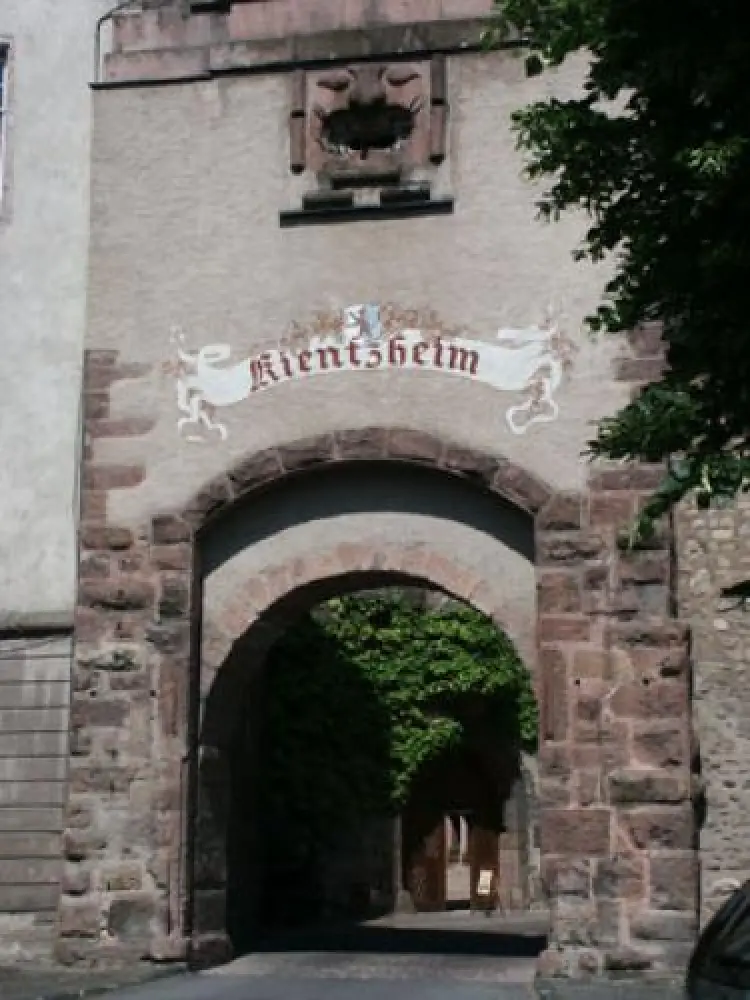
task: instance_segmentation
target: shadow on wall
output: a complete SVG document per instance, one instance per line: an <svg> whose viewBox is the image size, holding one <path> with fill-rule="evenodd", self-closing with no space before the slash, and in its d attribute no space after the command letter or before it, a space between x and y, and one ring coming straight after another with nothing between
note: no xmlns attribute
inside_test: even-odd
<svg viewBox="0 0 750 1000"><path fill-rule="evenodd" d="M533 521L527 513L489 492L481 491L470 481L411 464L391 461L342 463L333 468L292 475L253 498L252 517L248 517L245 505L239 503L214 525L208 525L201 539L202 568L207 576L237 553L292 526L310 524L341 515L387 513L415 514L440 520L463 523L499 541L532 563L534 559Z"/></svg>
<svg viewBox="0 0 750 1000"><path fill-rule="evenodd" d="M334 897L326 889L326 854L345 851L345 840L361 841L364 848L356 859L377 887L385 871L385 909L389 909L392 859L388 851L380 858L368 851L369 817L388 815L391 762L390 719L375 688L363 672L353 669L342 648L320 624L306 616L269 653L262 696L263 705L259 744L251 748L246 741L258 738L246 728L244 745L236 746L231 765L232 798L227 845L228 892L227 899L228 930L236 951L248 949L259 914L264 928L304 926L328 916L332 909L342 916L360 916L367 887L353 886L341 879L349 891ZM254 899L256 912L249 912L248 902Z"/></svg>

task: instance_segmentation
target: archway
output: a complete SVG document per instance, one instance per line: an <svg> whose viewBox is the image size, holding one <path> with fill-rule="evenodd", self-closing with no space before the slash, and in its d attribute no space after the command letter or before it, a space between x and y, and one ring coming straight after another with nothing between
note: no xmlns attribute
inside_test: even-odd
<svg viewBox="0 0 750 1000"><path fill-rule="evenodd" d="M269 647L300 611L339 593L400 583L440 590L474 606L511 635L530 671L535 676L536 585L534 565L534 524L530 513L462 477L401 462L344 462L286 479L207 526L200 540L203 572L203 646L199 687L204 699L200 731L202 770L213 786L212 797L217 801L227 800L231 735L241 727L248 686L260 685L261 664ZM215 846L221 837L214 831L212 848L196 845L197 871L205 901L196 907L196 935L209 950L220 945L209 943L226 905L221 892L224 865ZM213 857L214 874L205 871L204 859Z"/></svg>
<svg viewBox="0 0 750 1000"><path fill-rule="evenodd" d="M68 804L68 839L83 845L70 864L92 865L97 884L105 884L119 848L115 840L100 860L91 851L115 781L139 794L128 805L136 814L128 857L136 857L144 887L137 899L113 885L97 903L121 945L161 958L184 954L189 940L200 951L201 933L191 925L196 775L211 751L200 746L201 706L214 670L243 629L304 583L363 572L399 571L456 593L490 614L505 611L517 588L498 592L503 576L494 563L481 569L453 564L464 542L441 530L421 542L399 537L391 555L380 555L388 546L348 537L324 552L278 553L277 567L250 565L242 592L241 629L226 616L215 617L206 596L212 582L210 540L232 516L284 484L298 486L307 475L357 468L430 471L429 497L447 497L452 483L506 515L524 518L535 592L523 602L533 626L525 640L504 623L524 654L531 648L541 709L540 769L543 875L552 908L552 947L543 961L543 971L573 975L605 968L655 971L673 967L675 950L685 946L682 928L695 918L695 860L690 793L689 663L685 631L672 619L670 532L657 536L648 550L629 552L618 548L618 531L654 483L654 471L637 467L593 468L583 494L557 494L506 460L410 430L366 428L300 441L254 455L208 484L179 511L157 511L146 525L126 527L109 519L107 496L126 482L120 470L92 470L86 482L72 735L79 755ZM117 695L97 704L90 696L91 671L133 670L133 643L142 643L155 705L134 704L140 713L154 712L150 739L133 746L134 762L101 769L98 756L87 749L88 726L125 725L132 706ZM111 580L95 577L100 561L83 562L93 553L117 567ZM657 916L667 901L680 918L665 925ZM63 898L63 907L77 912L78 900Z"/></svg>
<svg viewBox="0 0 750 1000"><path fill-rule="evenodd" d="M354 571L308 584L277 602L240 637L214 677L203 714L202 744L212 748L202 764L198 816L196 926L204 938L228 933L235 950L252 950L273 926L304 923L320 917L373 917L393 910L427 912L451 909L525 910L529 903L531 871L527 861L536 839L525 800L537 798L534 764L522 770L523 751L536 755L536 722L527 720L522 740L518 711L533 703L530 677L511 644L489 619L442 594L440 610L429 612L401 605L438 598L434 582L398 571ZM411 661L400 659L410 635L441 644L434 674L428 667L422 679L450 696L451 710L439 699L431 703L434 722L455 720L464 736L420 764L396 813L388 807L393 756L390 727L397 717L402 727L410 715L401 708L408 686L391 700L373 670L369 654L358 657L359 631L344 645L333 636L343 634L299 613L316 606L329 617L337 613L319 598L351 593L338 614L354 613L368 623L385 614L392 629L397 620L409 630L389 649L411 685ZM462 655L476 661L476 681L461 695L461 683L444 685L445 662L458 663ZM430 896L421 885L433 842L437 842L441 869ZM465 826L462 857L450 858L450 818ZM267 768L275 766L274 777L300 804L268 796ZM343 769L349 790L343 798L340 774L336 803L330 802L331 776L343 770L337 755L354 758ZM316 840L324 841L316 856L291 864L300 846ZM305 661L295 659L295 636L305 642ZM455 875L466 877L466 894L456 897ZM403 553L380 551L384 560L405 563ZM434 744L435 736L417 726L411 734ZM286 724L303 732L290 743L282 730ZM353 793L361 781L368 782L368 794ZM364 550L349 549L347 559L361 558ZM336 749L327 755L322 746L331 738ZM295 726L296 713L306 713L303 726ZM338 821L344 835L328 836ZM277 693L280 689L284 716L278 715ZM321 838L319 815L323 816L327 835ZM292 672L291 689L284 682L284 671ZM286 757L278 767L277 743ZM310 801L314 793L325 797L319 804ZM417 633L423 617L429 629ZM290 752L297 755L297 766L287 759ZM372 620L368 610L377 593Z"/></svg>

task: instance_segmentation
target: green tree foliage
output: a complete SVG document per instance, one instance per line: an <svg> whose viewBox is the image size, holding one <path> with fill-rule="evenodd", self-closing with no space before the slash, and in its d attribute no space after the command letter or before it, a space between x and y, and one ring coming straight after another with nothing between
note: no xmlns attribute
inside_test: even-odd
<svg viewBox="0 0 750 1000"><path fill-rule="evenodd" d="M603 420L590 447L594 456L668 462L670 473L648 508L641 530L689 491L697 490L701 496L730 495L750 484L748 437L750 426L750 99L750 40L739 0L686 0L656 3L651 0L497 0L497 20L488 40L520 42L529 75L558 66L575 53L588 53L589 62L581 95L568 101L549 97L514 114L519 146L529 154L529 175L550 180L540 207L543 217L553 219L570 207L586 210L591 223L576 256L597 261L609 256L615 265L601 306L589 322L593 330L622 331L647 321L662 320L668 349L669 372L611 419Z"/></svg>
<svg viewBox="0 0 750 1000"><path fill-rule="evenodd" d="M332 832L352 827L367 817L394 815L404 803L419 770L477 730L488 733L511 753L535 748L537 715L530 677L509 639L483 616L469 608L425 610L388 596L368 597L354 595L328 602L319 613L303 618L273 647L268 664L264 710L262 810L269 838L288 852L301 848L309 854L329 841Z"/></svg>

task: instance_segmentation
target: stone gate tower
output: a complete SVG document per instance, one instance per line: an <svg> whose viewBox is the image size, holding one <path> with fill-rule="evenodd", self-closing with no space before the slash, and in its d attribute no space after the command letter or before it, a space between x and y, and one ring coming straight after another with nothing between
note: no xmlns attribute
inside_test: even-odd
<svg viewBox="0 0 750 1000"><path fill-rule="evenodd" d="M513 638L534 677L542 717L539 750L542 872L553 921L544 971L571 976L611 971L665 973L682 963L694 934L698 888L691 786L690 677L686 631L674 619L673 534L667 527L647 551L621 552L617 535L660 476L653 467L592 467L580 458L594 421L622 405L662 365L658 328L594 343L582 322L600 295L604 275L571 262L581 220L542 229L534 217L535 190L523 179L508 116L553 85L564 96L578 87L577 70L529 82L513 52L484 53L480 42L490 0L214 0L144 3L115 16L113 43L94 91L91 242L84 384L85 430L70 781L58 952L65 959L226 953L226 859L222 853L231 740L257 708L246 650L250 637L275 634L289 609L354 586L397 579L444 590L491 616Z"/></svg>

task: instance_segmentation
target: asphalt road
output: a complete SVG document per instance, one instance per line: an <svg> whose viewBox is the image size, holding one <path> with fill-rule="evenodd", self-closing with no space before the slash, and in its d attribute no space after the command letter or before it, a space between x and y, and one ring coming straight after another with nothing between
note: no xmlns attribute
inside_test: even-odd
<svg viewBox="0 0 750 1000"><path fill-rule="evenodd" d="M198 974L167 979L116 993L117 1000L356 1000L516 1000L531 1000L537 953L544 947L546 924L544 916L527 914L512 918L487 918L462 914L437 914L403 918L390 917L380 921L332 929L299 931L261 941L255 952L230 964Z"/></svg>
<svg viewBox="0 0 750 1000"><path fill-rule="evenodd" d="M258 976L237 974L212 975L203 973L188 977L174 977L115 993L116 1000L491 1000L531 1000L535 995L531 987L518 984L483 983L430 978L392 980L352 978Z"/></svg>
<svg viewBox="0 0 750 1000"><path fill-rule="evenodd" d="M396 917L363 925L297 932L259 942L256 951L227 965L199 973L177 973L131 986L120 980L120 988L107 993L107 1000L681 1000L681 990L608 983L566 984L562 982L547 989L534 982L537 955L545 945L545 919L533 914L489 919L481 917L442 914L402 920ZM51 992L49 979L44 983L32 974L32 978L0 978L0 996L5 1000L72 1000L97 994L95 983L65 984L58 980Z"/></svg>

